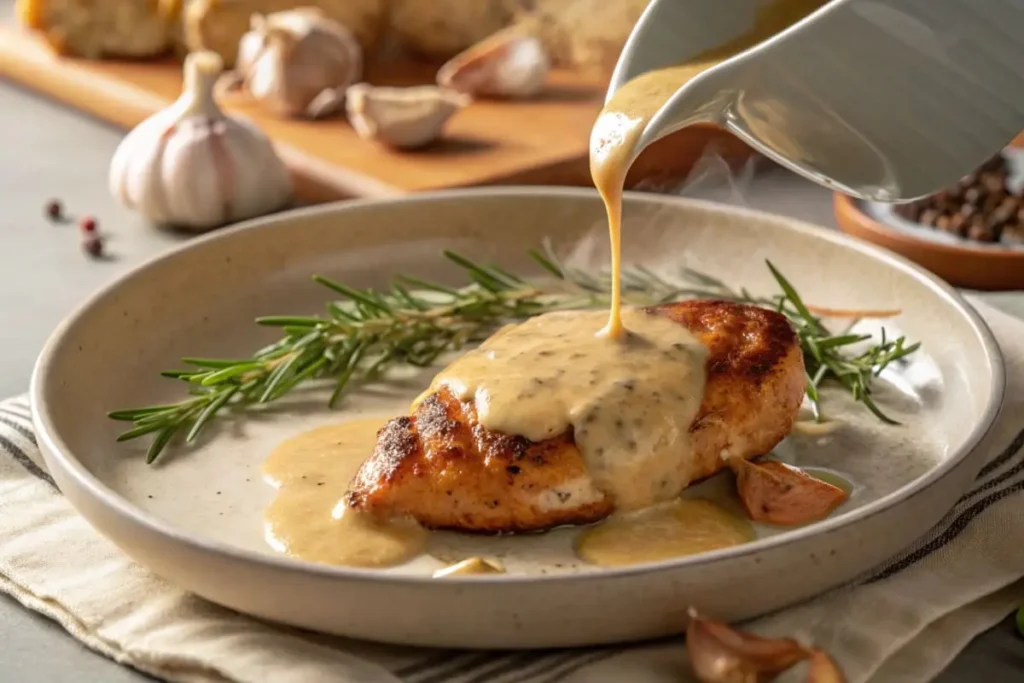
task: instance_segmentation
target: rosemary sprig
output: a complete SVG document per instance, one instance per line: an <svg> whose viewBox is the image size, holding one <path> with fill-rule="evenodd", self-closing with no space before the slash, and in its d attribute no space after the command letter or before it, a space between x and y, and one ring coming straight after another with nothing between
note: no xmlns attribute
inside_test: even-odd
<svg viewBox="0 0 1024 683"><path fill-rule="evenodd" d="M803 351L807 376L806 393L811 403L816 421L822 419L819 389L825 380L834 380L847 389L855 400L861 403L878 418L887 424L899 424L881 410L872 397L872 382L892 363L904 359L919 349L920 343L909 344L904 336L888 339L885 329L881 329L879 341L857 352L850 353L850 347L865 344L873 339L872 335L850 333L857 321L852 321L846 331L835 333L828 329L821 318L811 313L796 290L769 260L767 264L782 293L769 298L756 297L744 289L736 292L720 281L692 270L684 270L684 277L699 287L680 291L684 295L727 300L771 308L787 317L797 334Z"/></svg>
<svg viewBox="0 0 1024 683"><path fill-rule="evenodd" d="M108 417L133 424L117 438L120 442L153 434L146 461L152 464L176 435L183 432L185 443L193 443L208 423L227 409L252 407L273 402L307 381L331 379L335 385L328 405L333 407L353 383L371 381L397 365L429 366L442 354L485 339L503 324L554 310L595 307L608 304L609 278L561 264L548 244L529 253L536 263L567 286L563 292L541 287L495 266L481 265L451 251L443 254L468 277L471 283L458 289L408 276L397 277L387 291L354 288L318 275L312 278L341 298L328 303L322 316L275 316L256 319L257 324L281 329L282 339L243 359L184 358L182 362L190 368L162 373L187 384L189 395L180 402L111 412ZM890 363L914 352L918 345L906 345L904 339L883 340L854 356L845 352L849 345L868 341L869 335L833 334L806 307L788 281L769 263L782 293L770 299L756 298L744 290L736 293L716 279L688 269L682 273L687 286L665 279L642 266L625 268L622 274L623 300L633 305L650 305L696 296L731 300L774 308L787 316L798 333L808 368L807 393L820 416L818 388L827 378L838 381L881 420L892 422L871 399L871 381Z"/></svg>

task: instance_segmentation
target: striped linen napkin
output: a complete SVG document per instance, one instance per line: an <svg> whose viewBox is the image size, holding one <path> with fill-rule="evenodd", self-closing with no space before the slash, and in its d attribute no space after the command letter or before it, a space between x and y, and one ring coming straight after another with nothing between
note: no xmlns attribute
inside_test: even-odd
<svg viewBox="0 0 1024 683"><path fill-rule="evenodd" d="M73 637L114 660L168 681L263 683L555 683L678 683L691 680L680 637L637 646L546 652L499 653L434 651L373 645L272 626L216 606L178 590L131 561L80 518L56 488L39 457L25 397L0 402L0 590L62 624ZM1003 348L1008 368L1007 408L995 434L997 447L973 487L947 516L913 547L849 585L747 625L766 635L791 635L824 648L839 662L851 683L919 683L935 677L975 635L993 625L1024 600L1024 542L1024 429L1024 323L976 302Z"/></svg>

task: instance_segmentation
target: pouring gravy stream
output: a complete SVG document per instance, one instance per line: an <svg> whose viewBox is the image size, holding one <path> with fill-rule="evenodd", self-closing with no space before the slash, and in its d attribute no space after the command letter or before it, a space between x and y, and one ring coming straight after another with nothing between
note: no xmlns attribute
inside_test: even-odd
<svg viewBox="0 0 1024 683"><path fill-rule="evenodd" d="M643 74L618 90L597 118L591 138L591 172L607 211L611 252L611 291L609 311L568 311L544 314L504 328L439 373L431 387L446 386L463 400L473 400L483 427L539 441L572 430L593 484L583 481L573 495L613 495L620 513L582 533L577 542L577 554L588 563L612 566L654 561L740 544L753 539L751 524L707 501L675 500L690 482L688 429L703 400L705 350L682 325L622 305L620 289L622 194L626 173L636 154L637 142L654 113L691 77L785 29L825 3L821 0L776 0L760 8L750 31L684 65ZM267 513L267 539L276 549L309 561L363 567L401 565L424 550L428 533L409 520L372 521L338 504L361 462L372 452L381 420L363 420L314 430L285 442L268 458L264 471L279 493ZM547 496L541 504L559 505L559 496Z"/></svg>

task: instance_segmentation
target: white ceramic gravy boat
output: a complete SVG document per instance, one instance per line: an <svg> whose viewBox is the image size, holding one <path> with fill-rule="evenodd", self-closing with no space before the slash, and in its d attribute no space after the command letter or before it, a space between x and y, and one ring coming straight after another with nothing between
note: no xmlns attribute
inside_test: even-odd
<svg viewBox="0 0 1024 683"><path fill-rule="evenodd" d="M663 136L697 122L710 122L724 127L768 157L811 180L857 197L879 201L909 200L931 193L965 176L1024 130L1024 2L1005 0L834 0L789 28L689 80L661 108L646 127L635 153ZM633 77L654 69L683 64L705 50L721 45L751 27L756 9L768 0L652 0L634 29L620 57L608 93L609 97Z"/></svg>

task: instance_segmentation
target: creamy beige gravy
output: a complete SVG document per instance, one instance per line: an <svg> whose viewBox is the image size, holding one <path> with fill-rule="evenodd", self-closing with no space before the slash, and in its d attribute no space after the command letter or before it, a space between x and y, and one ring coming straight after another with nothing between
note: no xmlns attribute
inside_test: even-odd
<svg viewBox="0 0 1024 683"><path fill-rule="evenodd" d="M705 381L704 364L707 351L686 328L663 317L626 307L620 312L627 331L618 339L595 333L607 313L600 311L568 311L547 313L503 329L444 369L434 380L434 386L446 385L462 400L474 400L481 424L488 429L541 441L572 430L591 477L599 489L613 496L618 507L629 509L643 507L678 495L691 479L689 428L702 401Z"/></svg>
<svg viewBox="0 0 1024 683"><path fill-rule="evenodd" d="M381 418L360 420L314 429L283 442L270 454L263 467L265 478L279 490L265 517L265 533L268 543L277 550L310 562L360 567L385 567L403 563L419 554L425 546L428 533L416 523L404 520L378 520L347 508L339 502L359 467L375 447L377 433L386 420Z"/></svg>
<svg viewBox="0 0 1024 683"><path fill-rule="evenodd" d="M581 559L593 564L612 567L668 560L673 558L701 553L745 543L754 539L754 529L749 521L731 513L708 500L676 500L627 515L618 515L589 529L581 535L577 542L577 553Z"/></svg>

